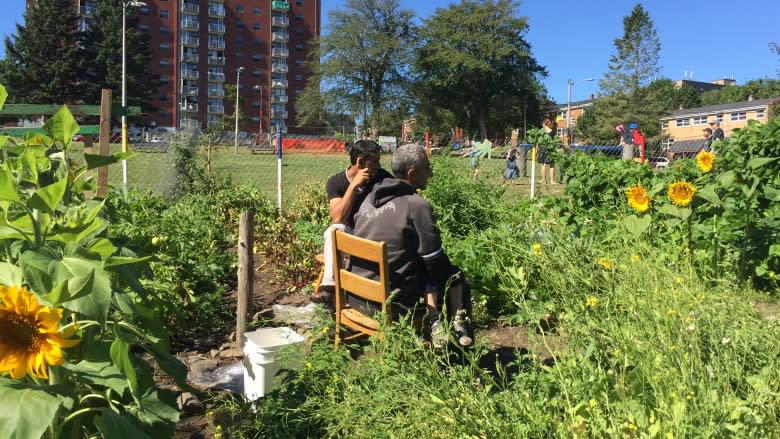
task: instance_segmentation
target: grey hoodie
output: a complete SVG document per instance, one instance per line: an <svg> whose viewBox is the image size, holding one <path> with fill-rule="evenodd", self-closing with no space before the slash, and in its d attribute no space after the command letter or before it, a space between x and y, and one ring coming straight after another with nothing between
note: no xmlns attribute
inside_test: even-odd
<svg viewBox="0 0 780 439"><path fill-rule="evenodd" d="M418 194L415 187L403 180L395 178L389 178L375 185L372 191L363 202L355 217L354 235L376 241L385 241L387 248L391 289L399 288L401 292L396 301L410 306L419 301L430 287L435 286L440 292L451 275L458 273L459 269L451 264L442 247L440 232L436 225L431 206ZM377 267L363 260L352 260L352 270L363 276L377 278Z"/></svg>

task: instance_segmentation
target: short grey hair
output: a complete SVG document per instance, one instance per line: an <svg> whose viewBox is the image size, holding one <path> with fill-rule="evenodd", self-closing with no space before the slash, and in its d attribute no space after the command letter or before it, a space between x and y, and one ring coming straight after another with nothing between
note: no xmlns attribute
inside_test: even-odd
<svg viewBox="0 0 780 439"><path fill-rule="evenodd" d="M425 148L419 145L413 144L399 146L394 152L391 161L391 168L395 177L398 178L405 178L408 169L419 169L422 164L424 158L427 158L427 154Z"/></svg>

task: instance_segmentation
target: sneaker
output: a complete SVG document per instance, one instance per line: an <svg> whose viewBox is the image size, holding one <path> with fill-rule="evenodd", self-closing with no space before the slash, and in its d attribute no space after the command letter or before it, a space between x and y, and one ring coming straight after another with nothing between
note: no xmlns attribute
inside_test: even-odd
<svg viewBox="0 0 780 439"><path fill-rule="evenodd" d="M445 327L442 322L438 320L432 324L430 329L431 337L431 343L435 349L441 349L447 346L449 341L447 331Z"/></svg>
<svg viewBox="0 0 780 439"><path fill-rule="evenodd" d="M452 329L455 337L458 343L462 347L467 347L473 345L473 338L469 336L468 325L468 321L464 310L458 310L453 320L452 325Z"/></svg>

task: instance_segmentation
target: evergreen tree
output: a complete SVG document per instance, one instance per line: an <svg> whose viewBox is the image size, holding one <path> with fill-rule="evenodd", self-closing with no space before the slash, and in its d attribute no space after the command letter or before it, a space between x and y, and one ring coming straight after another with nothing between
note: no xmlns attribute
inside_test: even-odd
<svg viewBox="0 0 780 439"><path fill-rule="evenodd" d="M18 102L24 102L46 104L68 104L80 102L82 98L81 87L84 72L80 45L82 36L78 28L79 19L77 11L72 0L38 0L24 14L24 26L16 24L16 34L5 38L6 60L0 69L0 82L5 83L11 96Z"/></svg>
<svg viewBox="0 0 780 439"><path fill-rule="evenodd" d="M642 93L642 88L659 75L661 70L659 66L661 45L652 20L641 4L637 4L632 10L630 15L623 18L624 36L613 41L618 52L610 58L609 70L600 82L601 89L608 95L625 94L628 99L628 112L625 116L630 119L641 117L643 109L646 105L648 96Z"/></svg>
<svg viewBox="0 0 780 439"><path fill-rule="evenodd" d="M540 122L544 90L541 81L547 71L532 57L530 44L524 38L528 28L527 19L518 15L519 3L513 0L463 0L459 3L437 9L434 15L426 21L420 31L423 44L419 51L415 65L418 76L415 94L419 99L417 109L417 122L430 126L435 124L464 126L470 132L478 131L479 137L486 138L489 132L503 131L517 126L524 119L534 124Z"/></svg>
<svg viewBox="0 0 780 439"><path fill-rule="evenodd" d="M115 100L121 101L122 59L122 16L123 0L104 0L99 3L95 19L86 33L87 69L87 80L85 84L85 94L89 102L100 102L101 89L106 88L112 89ZM126 12L126 84L128 106L143 106L147 112L151 110L149 103L156 92L159 78L146 72L152 56L149 46L150 37L147 33L139 30L137 26L136 8L129 6Z"/></svg>

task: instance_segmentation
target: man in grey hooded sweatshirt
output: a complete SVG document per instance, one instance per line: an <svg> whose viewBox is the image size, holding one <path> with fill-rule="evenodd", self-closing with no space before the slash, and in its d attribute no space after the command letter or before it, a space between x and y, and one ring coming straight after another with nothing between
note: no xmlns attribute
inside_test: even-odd
<svg viewBox="0 0 780 439"><path fill-rule="evenodd" d="M388 178L376 184L355 215L354 235L386 243L390 273L390 288L400 290L393 300L395 305L402 308L411 308L423 301L431 317L431 339L435 347L443 347L449 340L448 331L438 317L446 298L447 313L455 341L462 346L469 346L474 342L468 326L468 317L471 311L470 293L461 270L452 264L443 249L441 239L430 204L420 196L419 191L425 189L428 181L433 175L429 159L424 148L418 145L403 145L394 152L391 163L394 178ZM361 260L352 260L352 271L367 277L377 278L376 267Z"/></svg>

